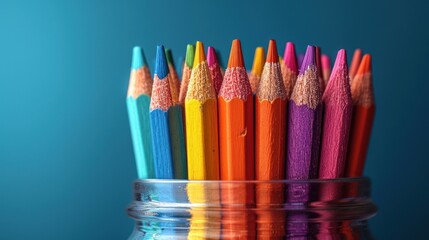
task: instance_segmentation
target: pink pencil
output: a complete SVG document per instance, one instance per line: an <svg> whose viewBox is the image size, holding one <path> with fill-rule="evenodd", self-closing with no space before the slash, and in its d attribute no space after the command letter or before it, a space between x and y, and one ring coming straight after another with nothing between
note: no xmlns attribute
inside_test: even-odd
<svg viewBox="0 0 429 240"><path fill-rule="evenodd" d="M298 66L296 57L295 48L294 44L292 42L288 42L286 45L284 53L283 63L283 70L282 72L283 82L285 86L286 92L286 98L289 100L293 91L297 79L298 71Z"/></svg>
<svg viewBox="0 0 429 240"><path fill-rule="evenodd" d="M222 84L223 78L220 65L219 66L217 55L215 50L213 47L209 46L208 48L207 59L208 66L209 68L216 94L218 94L220 90Z"/></svg>
<svg viewBox="0 0 429 240"><path fill-rule="evenodd" d="M323 79L322 68L321 61L321 57L322 53L321 52L321 48L318 46L316 46L316 52L315 50L316 57L316 63L318 75L320 89L322 93L323 94L326 87L325 82Z"/></svg>
<svg viewBox="0 0 429 240"><path fill-rule="evenodd" d="M352 112L352 102L347 63L345 50L341 49L338 53L330 79L322 98L322 101L324 105L324 112L322 133L321 150L319 168L319 178L325 179L330 178L336 178L343 177L347 152Z"/></svg>

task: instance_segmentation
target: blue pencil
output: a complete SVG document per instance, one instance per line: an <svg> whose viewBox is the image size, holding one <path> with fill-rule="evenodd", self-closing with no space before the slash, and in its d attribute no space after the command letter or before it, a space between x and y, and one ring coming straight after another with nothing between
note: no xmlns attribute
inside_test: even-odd
<svg viewBox="0 0 429 240"><path fill-rule="evenodd" d="M137 167L138 177L144 179L155 177L154 173L152 147L152 142L151 138L149 114L150 99L152 88L152 83L153 83L146 59L141 47L136 46L133 49L132 65L127 96L127 105L131 130L133 146L134 150L136 163Z"/></svg>
<svg viewBox="0 0 429 240"><path fill-rule="evenodd" d="M171 95L169 81L169 71L163 45L157 47L153 88L152 93L152 97L150 107L150 119L152 139L155 173L156 178L161 179L175 179L173 164L172 149L170 134L170 126L169 116L170 110L173 105L173 101Z"/></svg>

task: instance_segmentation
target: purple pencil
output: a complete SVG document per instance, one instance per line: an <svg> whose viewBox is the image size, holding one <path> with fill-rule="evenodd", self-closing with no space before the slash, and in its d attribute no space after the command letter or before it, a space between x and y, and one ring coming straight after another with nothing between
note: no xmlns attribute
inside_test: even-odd
<svg viewBox="0 0 429 240"><path fill-rule="evenodd" d="M299 74L289 102L288 138L286 179L308 179L317 177L322 115L321 93L320 89L315 56L315 46L308 46L306 53L301 65ZM289 215L287 228L288 236L300 237L304 237L308 235L307 215L304 213L294 212ZM304 207L304 203L308 201L310 190L308 184L298 183L289 186L288 192L288 203L301 203Z"/></svg>
<svg viewBox="0 0 429 240"><path fill-rule="evenodd" d="M308 46L296 83L289 102L288 138L287 159L287 166L286 175L287 179L308 179L317 177L321 127L322 114L321 95L315 58L315 47Z"/></svg>
<svg viewBox="0 0 429 240"><path fill-rule="evenodd" d="M349 81L346 53L344 49L341 49L338 53L328 84L322 98L324 107L323 128L323 135L321 143L321 148L319 172L319 178L325 179L330 178L338 178L344 176L344 170L347 153L348 143L352 112L352 104L351 91Z"/></svg>

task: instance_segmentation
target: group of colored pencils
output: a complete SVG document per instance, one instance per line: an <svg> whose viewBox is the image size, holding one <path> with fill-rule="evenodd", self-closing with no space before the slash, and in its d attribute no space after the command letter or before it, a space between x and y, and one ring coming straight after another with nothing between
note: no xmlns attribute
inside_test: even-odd
<svg viewBox="0 0 429 240"><path fill-rule="evenodd" d="M189 44L186 50L186 58L182 66L182 77L178 77L172 55L172 51L161 46L157 46L154 76L150 72L142 48L134 47L127 102L133 143L139 178L207 180L239 180L324 179L362 176L375 110L371 72L371 56L356 49L349 69L345 50L339 50L332 70L329 57L321 53L320 47L308 46L303 57L297 57L294 44L287 42L283 57L279 57L275 40L270 40L266 56L263 47L257 47L251 72L245 69L240 40L233 40L227 67L224 71L213 47L208 47L206 56L203 43Z"/></svg>

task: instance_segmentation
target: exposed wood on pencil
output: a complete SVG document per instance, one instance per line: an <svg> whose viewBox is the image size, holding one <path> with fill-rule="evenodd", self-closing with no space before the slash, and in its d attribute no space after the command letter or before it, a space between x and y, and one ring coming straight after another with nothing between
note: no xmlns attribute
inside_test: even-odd
<svg viewBox="0 0 429 240"><path fill-rule="evenodd" d="M177 72L175 66L173 58L171 49L166 49L166 55L169 71L169 76L170 76L169 80L170 86L170 90L172 98L174 104L178 103L180 87L180 83Z"/></svg>
<svg viewBox="0 0 429 240"><path fill-rule="evenodd" d="M139 47L134 47L133 49L132 66L129 83L127 98L127 105L131 130L134 151L138 175L138 177L143 179L155 177L154 173L152 147L150 128L149 111L150 99L153 81L142 49Z"/></svg>
<svg viewBox="0 0 429 240"><path fill-rule="evenodd" d="M195 48L192 44L188 44L187 46L185 62L183 66L182 74L182 78L180 87L179 98L179 103L182 104L184 103L186 96L190 79L191 74L194 60Z"/></svg>
<svg viewBox="0 0 429 240"><path fill-rule="evenodd" d="M152 139L154 165L156 178L161 179L174 179L174 175L173 162L171 150L171 143L169 121L169 111L173 104L173 103L170 91L169 78L169 72L165 54L164 46L157 46L156 61L152 94L150 106L150 119Z"/></svg>
<svg viewBox="0 0 429 240"><path fill-rule="evenodd" d="M254 58L252 68L248 76L251 87L253 93L256 93L260 80L263 69L265 62L265 57L264 48L262 47L257 47L255 50Z"/></svg>
<svg viewBox="0 0 429 240"><path fill-rule="evenodd" d="M216 95L205 56L204 51L204 47L201 42L197 42L192 73L190 78L188 90L186 96L185 104L186 126L187 155L188 163L188 178L192 180L219 180L219 161L218 130L217 107Z"/></svg>
<svg viewBox="0 0 429 240"><path fill-rule="evenodd" d="M214 48L209 46L208 48L207 61L211 76L215 90L216 94L218 94L222 85L223 77L221 70L216 53L215 49Z"/></svg>
<svg viewBox="0 0 429 240"><path fill-rule="evenodd" d="M320 158L319 178L338 178L344 176L345 163L347 155L347 151L352 111L352 102L346 56L346 52L342 48L338 53L328 85L323 95L322 100L324 105L323 130Z"/></svg>
<svg viewBox="0 0 429 240"><path fill-rule="evenodd" d="M298 73L298 68L294 44L291 42L286 43L286 44L283 61L282 65L283 65L282 75L283 81L285 87L286 95L287 99L290 99L297 77Z"/></svg>
<svg viewBox="0 0 429 240"><path fill-rule="evenodd" d="M351 90L353 102L353 111L349 145L346 172L346 177L358 177L362 176L372 128L375 112L375 105L372 81L371 64L371 55L365 54L361 62L359 68L352 82Z"/></svg>

